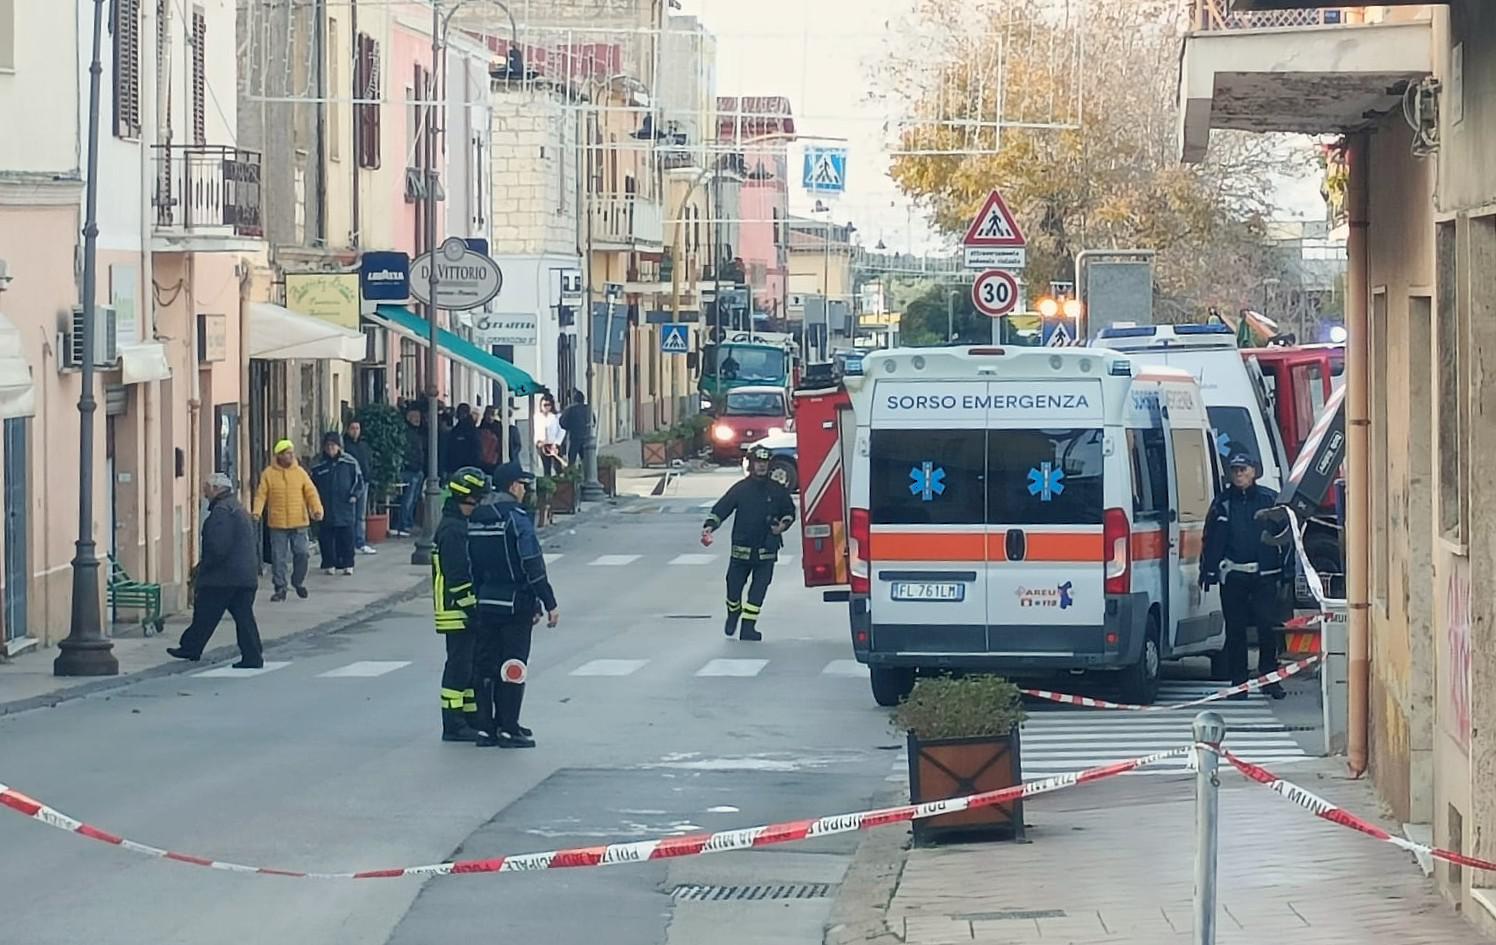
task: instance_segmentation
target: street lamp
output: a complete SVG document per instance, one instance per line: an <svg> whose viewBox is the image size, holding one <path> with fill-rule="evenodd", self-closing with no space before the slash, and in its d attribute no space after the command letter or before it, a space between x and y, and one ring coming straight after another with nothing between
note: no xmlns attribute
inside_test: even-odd
<svg viewBox="0 0 1496 945"><path fill-rule="evenodd" d="M94 0L94 18L90 72L90 103L86 169L82 291L83 310L81 388L78 404L80 447L79 491L79 532L72 567L72 591L69 635L59 643L60 652L54 661L55 676L109 676L119 674L119 662L112 652L112 642L104 636L100 604L99 565L93 533L94 414L98 405L94 396L94 370L98 224L97 219L101 61L104 0Z"/></svg>
<svg viewBox="0 0 1496 945"><path fill-rule="evenodd" d="M960 290L954 289L948 289L947 296L947 322L946 343L949 344L955 340L954 323L953 324L954 304L955 300L960 293Z"/></svg>

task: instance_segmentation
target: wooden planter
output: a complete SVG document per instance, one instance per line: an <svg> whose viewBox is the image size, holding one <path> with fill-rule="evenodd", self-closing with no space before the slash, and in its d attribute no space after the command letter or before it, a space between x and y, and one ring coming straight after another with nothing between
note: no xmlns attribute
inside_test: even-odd
<svg viewBox="0 0 1496 945"><path fill-rule="evenodd" d="M641 454L642 466L647 468L667 466L669 462L667 452L668 442L654 442L642 441L641 446Z"/></svg>
<svg viewBox="0 0 1496 945"><path fill-rule="evenodd" d="M603 487L606 494L610 497L617 497L617 474L618 468L613 466L599 466L597 472L598 480Z"/></svg>
<svg viewBox="0 0 1496 945"><path fill-rule="evenodd" d="M382 513L371 513L366 516L366 540L371 545L383 542L387 539L389 527L389 515L387 511Z"/></svg>
<svg viewBox="0 0 1496 945"><path fill-rule="evenodd" d="M689 446L688 442L682 439L671 439L666 442L666 454L667 462L679 460L683 461L687 458L689 451Z"/></svg>
<svg viewBox="0 0 1496 945"><path fill-rule="evenodd" d="M1019 729L1015 728L1010 735L921 740L911 732L907 737L911 802L916 804L999 790L1021 784ZM1008 804L995 805L913 821L914 842L921 845L948 840L1004 838L1022 840L1024 836L1022 801L1018 799Z"/></svg>
<svg viewBox="0 0 1496 945"><path fill-rule="evenodd" d="M553 512L561 514L573 514L577 511L578 499L578 488L576 483L566 480L556 481L555 491L550 498L550 507Z"/></svg>

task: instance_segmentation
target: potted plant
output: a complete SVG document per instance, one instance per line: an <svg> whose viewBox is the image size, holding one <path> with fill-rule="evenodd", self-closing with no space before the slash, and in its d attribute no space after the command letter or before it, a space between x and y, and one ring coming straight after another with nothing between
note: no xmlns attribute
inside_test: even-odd
<svg viewBox="0 0 1496 945"><path fill-rule="evenodd" d="M1008 680L993 676L972 676L961 678L927 678L918 680L907 699L893 711L892 724L907 735L911 802L916 804L999 790L1021 784L1019 728L1025 717L1019 689ZM914 821L915 843L928 843L942 838L1002 835L1015 839L1023 839L1023 815L1021 800Z"/></svg>
<svg viewBox="0 0 1496 945"><path fill-rule="evenodd" d="M554 486L550 504L553 511L562 514L573 514L578 511L580 486L583 478L583 468L578 464L573 464L552 478Z"/></svg>
<svg viewBox="0 0 1496 945"><path fill-rule="evenodd" d="M616 497L618 493L617 488L618 471L623 465L622 459L614 455L600 453L597 458L597 474L606 494L611 497Z"/></svg>
<svg viewBox="0 0 1496 945"><path fill-rule="evenodd" d="M551 502L556 490L556 481L555 477L541 475L536 478L534 493L534 508L537 527L544 527L552 523L552 515Z"/></svg>
<svg viewBox="0 0 1496 945"><path fill-rule="evenodd" d="M372 544L384 541L388 534L389 522L388 508L393 487L403 468L406 448L405 420L398 410L390 404L373 402L362 405L355 413L354 418L358 420L362 429L362 440L368 444L371 455L371 468L369 472L369 490L366 519L367 540Z"/></svg>
<svg viewBox="0 0 1496 945"><path fill-rule="evenodd" d="M671 461L684 460L695 452L694 443L696 431L689 421L684 421L673 425L669 429L669 439L667 443L667 459Z"/></svg>
<svg viewBox="0 0 1496 945"><path fill-rule="evenodd" d="M684 421L682 425L690 431L690 452L699 454L710 447L709 439L711 427L714 421L713 417L704 413L699 413Z"/></svg>
<svg viewBox="0 0 1496 945"><path fill-rule="evenodd" d="M641 437L641 462L643 467L647 468L663 466L669 466L669 443L672 431L668 429L660 429L644 433Z"/></svg>

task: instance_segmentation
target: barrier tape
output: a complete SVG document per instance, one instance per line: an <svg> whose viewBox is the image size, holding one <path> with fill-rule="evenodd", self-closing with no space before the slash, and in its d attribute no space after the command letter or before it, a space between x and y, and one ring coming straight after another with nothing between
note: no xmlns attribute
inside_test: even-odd
<svg viewBox="0 0 1496 945"><path fill-rule="evenodd" d="M1332 609L1344 610L1347 602L1343 599L1328 598L1320 576L1309 560L1303 542L1299 519L1291 507L1283 506L1290 523L1290 531L1292 535L1297 559L1304 574L1308 588L1315 599L1322 613Z"/></svg>
<svg viewBox="0 0 1496 945"><path fill-rule="evenodd" d="M1425 855L1457 865L1496 873L1496 863L1452 851L1426 845L1395 835L1292 782L1280 778L1261 766L1245 761L1229 751L1213 746L1201 746L1215 751L1248 779L1265 786L1319 818L1359 832L1412 853Z"/></svg>
<svg viewBox="0 0 1496 945"><path fill-rule="evenodd" d="M1152 705L1127 704L1041 689L1025 689L1019 690L1025 695L1059 703L1087 708L1147 712L1172 711L1196 707L1225 699L1232 695L1255 690L1267 685L1278 683L1307 669L1319 662L1322 658L1316 654L1283 666L1276 670L1238 685L1216 691L1198 699L1178 704Z"/></svg>
<svg viewBox="0 0 1496 945"><path fill-rule="evenodd" d="M0 783L0 805L52 827L143 855L225 871L300 878L342 880L532 871L617 865L717 853L768 846L869 829L968 810L989 807L1112 777L1193 752L1186 746L1120 762L1024 783L1013 787L951 799L710 833L656 838L648 840L398 868L345 872L309 872L244 865L171 851L129 840L73 818Z"/></svg>

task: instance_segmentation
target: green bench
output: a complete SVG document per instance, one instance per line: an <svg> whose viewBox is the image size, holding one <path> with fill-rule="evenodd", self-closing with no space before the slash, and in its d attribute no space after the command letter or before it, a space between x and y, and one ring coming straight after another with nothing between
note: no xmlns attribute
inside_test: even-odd
<svg viewBox="0 0 1496 945"><path fill-rule="evenodd" d="M150 635L153 629L158 634L164 630L164 619L161 612L161 588L159 584L134 581L112 555L109 556L110 572L107 590L107 599L113 617L121 608L141 611L140 625L144 635Z"/></svg>

